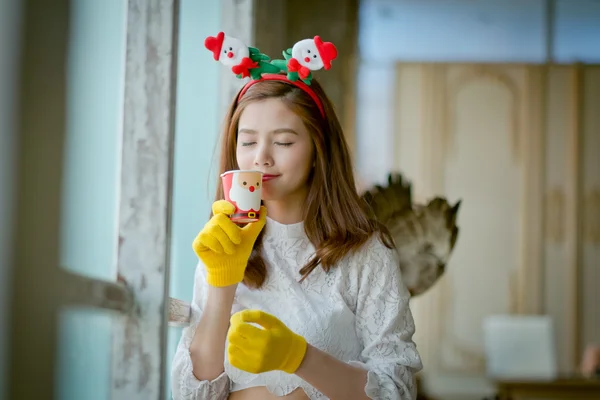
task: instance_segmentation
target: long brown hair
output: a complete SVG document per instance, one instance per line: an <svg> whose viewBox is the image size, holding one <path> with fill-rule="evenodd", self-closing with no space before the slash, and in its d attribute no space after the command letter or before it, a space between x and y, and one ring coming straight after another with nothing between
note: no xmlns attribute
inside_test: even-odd
<svg viewBox="0 0 600 400"><path fill-rule="evenodd" d="M387 247L392 248L393 240L387 230L368 212L366 203L361 200L356 190L350 154L342 129L332 104L317 81L313 79L310 87L321 100L327 118L323 118L316 104L306 92L288 83L280 81L262 81L251 86L241 99L237 101L238 95L230 106L225 121L225 126L221 138L220 174L226 171L239 168L236 157L238 123L242 112L248 104L270 98L278 98L302 119L311 136L315 152L315 164L310 179L304 217L304 231L316 250L316 254L300 271L303 281L319 264L327 271L349 253L358 250L374 233L379 232L381 240ZM248 287L260 288L266 279L267 269L261 254L262 233L256 241L246 269L244 282ZM225 198L220 178L217 184L216 201Z"/></svg>

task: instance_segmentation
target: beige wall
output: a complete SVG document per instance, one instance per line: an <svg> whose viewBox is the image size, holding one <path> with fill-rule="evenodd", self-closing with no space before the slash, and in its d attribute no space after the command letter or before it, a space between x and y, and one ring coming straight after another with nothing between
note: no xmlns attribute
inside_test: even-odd
<svg viewBox="0 0 600 400"><path fill-rule="evenodd" d="M484 368L482 321L486 315L505 313L547 313L554 317L561 372L571 372L575 367L583 346L590 341L600 341L600 316L593 306L599 304L598 286L600 282L600 116L597 112L600 99L600 67L451 64L398 64L396 71L396 94L394 104L394 168L404 172L413 182L417 201L438 194L447 195L452 201L463 198L459 222L461 234L447 274L432 291L413 301L417 329L416 340L423 355L427 371L438 376L460 376L463 388L465 377L483 376Z"/></svg>

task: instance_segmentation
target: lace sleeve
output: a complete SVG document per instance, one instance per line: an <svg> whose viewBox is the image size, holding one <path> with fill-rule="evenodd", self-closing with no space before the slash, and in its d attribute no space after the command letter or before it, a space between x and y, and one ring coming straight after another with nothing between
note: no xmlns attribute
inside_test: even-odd
<svg viewBox="0 0 600 400"><path fill-rule="evenodd" d="M402 281L395 251L387 248L377 240L364 254L364 259L361 266L358 297L356 305L356 326L357 334L364 346L359 361L350 363L368 370L368 375L365 392L369 398L383 400L411 400L416 398L414 374L422 369L421 359L412 338L415 329L412 314L409 307L409 292Z"/></svg>
<svg viewBox="0 0 600 400"><path fill-rule="evenodd" d="M192 363L189 351L189 348L202 313L203 305L205 304L207 295L206 286L206 281L204 275L204 266L199 262L195 273L193 298L191 306L192 313L191 318L190 325L184 328L173 359L171 371L171 376L172 396L173 400L224 400L228 398L229 392L229 379L225 372L220 375L211 381L201 381L196 378L192 371Z"/></svg>

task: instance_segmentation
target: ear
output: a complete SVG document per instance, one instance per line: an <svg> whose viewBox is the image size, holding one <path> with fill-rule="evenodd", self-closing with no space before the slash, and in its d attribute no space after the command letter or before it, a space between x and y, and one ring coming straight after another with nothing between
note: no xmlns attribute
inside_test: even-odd
<svg viewBox="0 0 600 400"><path fill-rule="evenodd" d="M457 217L458 211L462 202L462 199L459 199L455 205L451 207L448 211L448 220L449 226L455 226Z"/></svg>
<svg viewBox="0 0 600 400"><path fill-rule="evenodd" d="M459 209L462 202L462 199L459 199L456 203L451 209L451 213L456 214L457 214Z"/></svg>

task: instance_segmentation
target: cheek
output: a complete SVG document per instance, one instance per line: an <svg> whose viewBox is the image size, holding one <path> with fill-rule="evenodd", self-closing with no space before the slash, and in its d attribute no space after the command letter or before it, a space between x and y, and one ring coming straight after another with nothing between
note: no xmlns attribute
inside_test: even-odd
<svg viewBox="0 0 600 400"><path fill-rule="evenodd" d="M253 156L249 150L242 147L237 147L236 152L236 158L238 165L240 169L252 169L254 157Z"/></svg>
<svg viewBox="0 0 600 400"><path fill-rule="evenodd" d="M287 158L286 162L289 168L295 171L299 175L304 177L309 174L312 168L313 160L313 152L311 147L307 145L307 146L302 148L298 148Z"/></svg>

